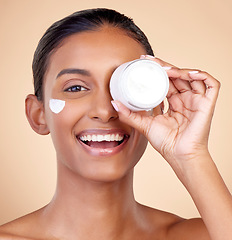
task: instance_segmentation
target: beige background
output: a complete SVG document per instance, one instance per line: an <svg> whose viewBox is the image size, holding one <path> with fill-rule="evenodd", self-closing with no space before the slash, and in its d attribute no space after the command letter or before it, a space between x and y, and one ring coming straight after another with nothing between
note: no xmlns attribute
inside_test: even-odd
<svg viewBox="0 0 232 240"><path fill-rule="evenodd" d="M0 131L0 224L6 222L43 206L51 199L55 188L56 172L55 153L49 136L40 136L32 131L24 115L24 102L25 96L33 91L32 82L31 64L33 53L39 39L47 28L55 21L77 10L95 7L104 7L116 9L132 17L135 21L145 32L149 38L157 56L178 66L203 69L209 72L221 81L222 85L211 132L210 147L212 155L228 187L232 191L232 178L231 174L232 166L231 138L232 134L232 82L231 75L232 63L231 59L232 55L232 4L231 0L144 0L140 1L130 0L87 0L83 1L73 0L40 0L0 0L0 102L1 106ZM135 192L137 200L153 207L169 211L188 218L198 216L197 210L187 192L164 160L149 147L143 158L136 168L135 185Z"/></svg>

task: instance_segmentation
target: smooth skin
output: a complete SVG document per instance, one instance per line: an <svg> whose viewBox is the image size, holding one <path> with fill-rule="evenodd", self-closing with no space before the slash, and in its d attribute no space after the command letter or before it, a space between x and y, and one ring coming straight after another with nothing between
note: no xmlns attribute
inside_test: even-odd
<svg viewBox="0 0 232 240"><path fill-rule="evenodd" d="M52 54L45 77L44 96L43 102L39 102L34 95L28 95L26 99L26 112L28 120L33 130L42 135L50 133L57 153L58 176L56 193L48 205L39 210L0 227L0 239L42 239L93 240L97 239L122 240L135 239L152 240L196 240L227 240L232 239L232 199L209 154L207 145L210 125L220 85L214 78L205 72L191 73L192 69L179 69L159 59L145 56L146 52L140 44L128 36L123 31L107 26L97 31L87 32L73 35L65 39L61 47ZM146 149L147 141L160 153L173 169L192 197L203 219L194 219L186 220L172 214L147 207L135 202L133 191L133 169ZM172 67L167 70L170 80L170 87L168 95L169 108L166 114L162 114L162 104L150 112L133 113L118 102L111 103L112 99L109 91L109 81L114 69L123 63L142 57L151 59L166 67ZM104 154L85 149L78 139L78 135L92 131L96 133L115 132L122 131L130 136L127 142L117 151ZM66 101L66 106L60 114L54 114L49 108L49 101L52 97ZM58 76L61 71L70 68L86 70L78 73L68 73ZM65 91L72 86L80 86L77 91L71 92Z"/></svg>

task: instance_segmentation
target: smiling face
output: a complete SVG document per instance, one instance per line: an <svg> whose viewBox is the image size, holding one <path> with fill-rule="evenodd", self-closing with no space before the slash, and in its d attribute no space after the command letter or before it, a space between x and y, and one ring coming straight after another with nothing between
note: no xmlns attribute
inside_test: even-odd
<svg viewBox="0 0 232 240"><path fill-rule="evenodd" d="M56 150L59 165L69 169L82 177L98 181L111 181L119 178L125 175L138 161L142 155L147 145L147 139L136 130L120 121L117 113L113 108L111 104L112 99L109 90L109 83L111 75L116 68L123 63L139 58L141 54L146 54L144 48L137 42L128 36L121 30L114 28L105 26L97 31L86 32L75 34L65 39L60 47L51 55L44 81L44 105L46 122L52 137ZM56 114L49 107L49 103L50 99L57 99L65 101L65 106L62 111ZM142 114L150 114L146 112Z"/></svg>

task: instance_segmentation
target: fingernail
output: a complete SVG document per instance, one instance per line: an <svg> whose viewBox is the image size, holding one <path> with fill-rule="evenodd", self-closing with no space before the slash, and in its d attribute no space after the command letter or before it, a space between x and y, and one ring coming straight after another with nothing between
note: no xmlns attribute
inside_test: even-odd
<svg viewBox="0 0 232 240"><path fill-rule="evenodd" d="M189 74L195 74L199 73L199 71L189 71Z"/></svg>
<svg viewBox="0 0 232 240"><path fill-rule="evenodd" d="M165 70L170 70L172 67L165 66L161 67Z"/></svg>
<svg viewBox="0 0 232 240"><path fill-rule="evenodd" d="M114 108L118 113L119 109L117 105L114 101L111 101L111 103Z"/></svg>
<svg viewBox="0 0 232 240"><path fill-rule="evenodd" d="M153 59L155 58L155 56L149 55L145 55L145 57Z"/></svg>
<svg viewBox="0 0 232 240"><path fill-rule="evenodd" d="M140 59L145 59L149 58L150 59L154 59L155 57L156 56L148 55L142 55L141 54Z"/></svg>

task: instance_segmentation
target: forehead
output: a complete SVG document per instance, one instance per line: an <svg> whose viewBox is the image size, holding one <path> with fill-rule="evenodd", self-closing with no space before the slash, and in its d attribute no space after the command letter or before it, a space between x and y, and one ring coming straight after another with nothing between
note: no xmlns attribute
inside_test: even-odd
<svg viewBox="0 0 232 240"><path fill-rule="evenodd" d="M73 62L80 64L86 59L91 57L91 61L100 61L101 59L104 61L116 60L118 58L122 58L128 61L139 57L140 55L145 53L143 46L131 37L127 35L125 31L116 28L110 27L102 27L104 28L94 31L88 31L71 35L64 40L61 45L51 56L49 62L53 64L67 64Z"/></svg>

